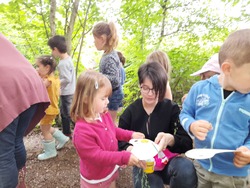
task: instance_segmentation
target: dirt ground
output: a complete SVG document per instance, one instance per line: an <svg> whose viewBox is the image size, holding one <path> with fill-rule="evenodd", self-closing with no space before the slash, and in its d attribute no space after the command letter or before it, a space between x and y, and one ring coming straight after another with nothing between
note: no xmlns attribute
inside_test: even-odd
<svg viewBox="0 0 250 188"><path fill-rule="evenodd" d="M67 146L58 152L58 156L54 158L44 161L40 161L37 159L37 155L40 154L43 149L41 142L42 138L38 131L34 131L24 138L24 142L26 147L27 153L27 161L26 165L27 171L26 181L29 188L75 188L80 187L79 164L79 160L71 141L65 145ZM117 182L117 188L132 188L132 184L131 169L129 166L128 168L120 170L120 176Z"/></svg>

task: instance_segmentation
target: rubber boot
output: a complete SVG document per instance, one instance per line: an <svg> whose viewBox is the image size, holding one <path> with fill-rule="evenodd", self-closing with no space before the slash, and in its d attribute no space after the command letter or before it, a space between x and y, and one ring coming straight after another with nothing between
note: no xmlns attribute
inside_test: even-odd
<svg viewBox="0 0 250 188"><path fill-rule="evenodd" d="M18 184L16 188L26 188L25 180L26 172L26 167L24 166L23 168L19 170L18 175Z"/></svg>
<svg viewBox="0 0 250 188"><path fill-rule="evenodd" d="M55 130L54 134L53 132L53 137L58 141L58 145L56 147L57 151L58 150L64 147L65 144L69 141L69 137L65 136L60 130Z"/></svg>
<svg viewBox="0 0 250 188"><path fill-rule="evenodd" d="M45 141L44 139L43 143L44 147L44 153L38 155L38 159L41 160L46 160L57 156L57 153L55 145L55 140Z"/></svg>

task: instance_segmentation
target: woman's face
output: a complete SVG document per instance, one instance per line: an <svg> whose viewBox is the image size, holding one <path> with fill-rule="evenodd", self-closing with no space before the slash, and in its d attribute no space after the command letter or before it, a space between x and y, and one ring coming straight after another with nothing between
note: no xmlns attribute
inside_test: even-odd
<svg viewBox="0 0 250 188"><path fill-rule="evenodd" d="M153 87L152 82L150 79L146 78L145 78L143 82L144 83L141 83L140 87L141 95L143 99L144 103L148 104L149 105L155 105L158 101L158 96L156 96L155 91Z"/></svg>

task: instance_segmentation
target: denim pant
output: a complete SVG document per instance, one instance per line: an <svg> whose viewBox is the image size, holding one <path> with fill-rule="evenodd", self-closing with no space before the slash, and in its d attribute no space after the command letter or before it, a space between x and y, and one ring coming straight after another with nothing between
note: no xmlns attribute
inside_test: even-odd
<svg viewBox="0 0 250 188"><path fill-rule="evenodd" d="M60 97L61 103L60 107L60 111L62 122L62 127L63 133L67 135L71 134L71 130L70 127L71 123L70 112L70 107L73 99L73 95L61 95Z"/></svg>
<svg viewBox="0 0 250 188"><path fill-rule="evenodd" d="M164 188L164 184L166 184L170 185L170 188L196 188L197 186L197 177L195 169L191 160L187 159L183 157L176 157L172 159L171 159L164 169L161 171L155 171L154 173L145 175L145 173L143 173L143 170L136 167L133 168L133 176L134 188L141 188L145 187L154 188Z"/></svg>
<svg viewBox="0 0 250 188"><path fill-rule="evenodd" d="M124 96L121 86L120 85L119 89L116 90L112 92L112 94L109 98L109 100L108 109L112 111L117 111L122 105L123 100Z"/></svg>
<svg viewBox="0 0 250 188"><path fill-rule="evenodd" d="M36 112L37 106L38 105L32 105L31 107L23 112L8 125L5 129L0 132L0 188L14 188L17 186L18 180L18 170L24 167L26 162L26 152L24 144L23 139L24 134L33 117L34 113Z"/></svg>

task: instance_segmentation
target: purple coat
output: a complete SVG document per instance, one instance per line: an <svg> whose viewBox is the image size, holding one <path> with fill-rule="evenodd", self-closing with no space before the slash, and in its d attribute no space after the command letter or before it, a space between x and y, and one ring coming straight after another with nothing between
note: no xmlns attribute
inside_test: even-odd
<svg viewBox="0 0 250 188"><path fill-rule="evenodd" d="M49 100L47 92L45 86L37 72L24 56L16 49L14 45L10 42L0 33L0 92L0 132L4 129L21 113L30 107L31 105L39 103L37 110L29 126L26 131L26 135L31 131L44 115L44 111L45 111L49 104Z"/></svg>

